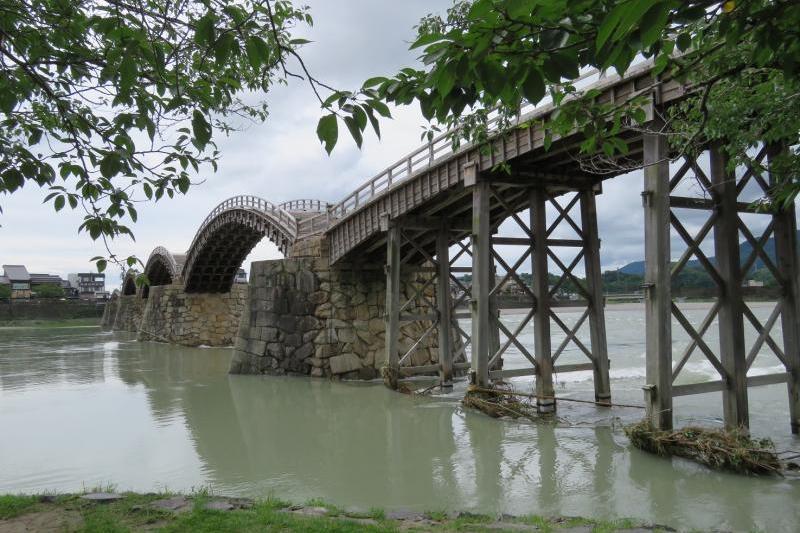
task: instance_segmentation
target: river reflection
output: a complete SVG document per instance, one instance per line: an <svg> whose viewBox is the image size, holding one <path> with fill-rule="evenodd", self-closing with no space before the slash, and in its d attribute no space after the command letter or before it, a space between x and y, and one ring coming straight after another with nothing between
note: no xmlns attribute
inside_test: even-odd
<svg viewBox="0 0 800 533"><path fill-rule="evenodd" d="M459 408L460 390L447 397L425 398L398 395L379 385L334 383L322 380L226 375L230 349L191 349L133 340L89 329L66 330L3 330L0 338L0 491L76 490L99 483L113 482L121 489L150 490L166 487L177 491L207 486L220 493L261 497L271 494L299 502L316 496L352 508L460 509L487 512L556 514L607 517L630 516L681 527L782 530L793 530L800 519L798 480L745 478L714 472L682 460L667 461L630 449L621 431L612 427L613 415L629 420L641 414L634 411L611 412L590 407L560 406L561 423L540 425L491 419Z"/></svg>

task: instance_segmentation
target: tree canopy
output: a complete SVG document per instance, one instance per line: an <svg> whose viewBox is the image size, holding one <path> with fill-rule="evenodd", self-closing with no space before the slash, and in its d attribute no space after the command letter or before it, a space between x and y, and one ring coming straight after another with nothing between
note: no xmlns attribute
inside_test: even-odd
<svg viewBox="0 0 800 533"><path fill-rule="evenodd" d="M287 68L287 62L307 40L292 38L293 29L313 23L308 11L283 0L0 0L0 193L12 193L30 181L49 190L45 198L58 211L67 206L86 211L81 229L97 240L132 233L127 223L137 220L136 203L188 192L193 176L201 167L216 169L218 154L214 140L235 128L243 120L263 120L268 116L264 95L275 84L294 76L310 79L301 61L298 74ZM101 271L106 265L104 258L96 258Z"/></svg>
<svg viewBox="0 0 800 533"><path fill-rule="evenodd" d="M586 137L580 149L593 170L608 172L629 148L618 136L626 126L640 125L644 118L641 98L622 104L597 102L594 90L578 94L574 81L589 69L627 71L636 60L651 60L660 79L678 79L688 86L692 96L664 116L675 152L696 152L712 141L721 142L733 165L751 161L747 151L765 141L789 147L773 166L783 185L773 192L773 198L792 203L800 187L800 157L797 149L800 120L800 3L788 0L457 0L445 16L429 15L421 20L413 47L421 52L422 68L406 68L391 76L367 80L360 93L341 93L339 103L347 113L362 94L402 106L417 102L424 116L433 123L429 135L445 129L453 131L453 142L486 140L488 112L494 110L501 116L500 124L511 128L523 102L538 103L548 96L559 110L546 126L549 135L578 130ZM329 146L335 139L321 133L320 138ZM597 165L598 156L611 166ZM329 114L319 122L335 120Z"/></svg>

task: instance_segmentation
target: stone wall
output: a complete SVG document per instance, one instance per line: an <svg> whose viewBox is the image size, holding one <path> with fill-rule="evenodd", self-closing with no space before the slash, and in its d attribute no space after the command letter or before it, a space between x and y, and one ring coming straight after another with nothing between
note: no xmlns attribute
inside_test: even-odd
<svg viewBox="0 0 800 533"><path fill-rule="evenodd" d="M192 346L204 345L213 346L224 346L233 344L247 296L247 285L234 284L230 293L204 294L185 293L182 284L151 286L148 298L140 301L146 302L139 330L139 339L160 341Z"/></svg>
<svg viewBox="0 0 800 533"><path fill-rule="evenodd" d="M117 310L115 316L113 324L113 329L117 331L138 332L142 318L146 300L144 300L138 295L120 295L116 306Z"/></svg>
<svg viewBox="0 0 800 533"><path fill-rule="evenodd" d="M316 376L340 376L350 379L372 379L378 377L385 358L385 337L384 312L386 283L383 265L343 265L332 268L325 257L296 257L300 249L312 254L327 255L323 240L309 246L295 247L291 259L255 262L251 265L249 302L242 316L230 372L246 374L279 374L292 373ZM413 366L438 362L438 337L435 331L424 340L411 356ZM400 333L400 354L404 354L432 323L423 321L404 323ZM403 284L407 298L413 295L413 285L424 282L423 273L404 277ZM406 313L422 314L431 312L430 308L418 305L405 310ZM433 284L429 285L426 296L433 302Z"/></svg>
<svg viewBox="0 0 800 533"><path fill-rule="evenodd" d="M101 328L106 329L111 329L113 328L118 308L118 299L119 295L115 292L105 306L103 312L101 320Z"/></svg>

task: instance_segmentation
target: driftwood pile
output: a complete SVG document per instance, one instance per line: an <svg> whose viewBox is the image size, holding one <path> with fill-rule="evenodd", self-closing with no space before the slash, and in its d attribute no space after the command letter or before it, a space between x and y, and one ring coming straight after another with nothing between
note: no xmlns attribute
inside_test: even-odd
<svg viewBox="0 0 800 533"><path fill-rule="evenodd" d="M772 441L768 439L753 439L743 431L711 429L698 427L687 427L675 430L659 430L654 428L650 422L645 420L625 427L625 432L633 445L642 450L664 456L678 456L690 459L716 469L748 474L781 474L782 467Z"/></svg>
<svg viewBox="0 0 800 533"><path fill-rule="evenodd" d="M538 413L529 395L519 395L508 389L500 388L503 384L495 384L496 389L481 389L474 386L469 387L462 401L462 405L478 410L494 418L508 417L513 418L527 418L533 420L541 419L542 415Z"/></svg>

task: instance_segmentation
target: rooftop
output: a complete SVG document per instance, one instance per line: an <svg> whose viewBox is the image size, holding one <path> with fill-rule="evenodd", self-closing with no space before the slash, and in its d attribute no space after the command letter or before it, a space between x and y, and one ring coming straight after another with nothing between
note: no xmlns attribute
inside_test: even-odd
<svg viewBox="0 0 800 533"><path fill-rule="evenodd" d="M3 265L4 273L7 278L12 281L30 281L30 276L25 266L23 265Z"/></svg>

